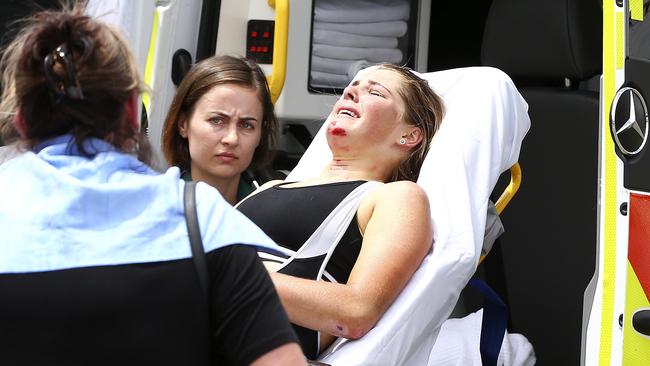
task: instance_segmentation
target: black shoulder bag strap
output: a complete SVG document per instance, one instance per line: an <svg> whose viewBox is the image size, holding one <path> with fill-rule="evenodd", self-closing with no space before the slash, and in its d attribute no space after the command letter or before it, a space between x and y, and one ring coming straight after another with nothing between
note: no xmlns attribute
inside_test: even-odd
<svg viewBox="0 0 650 366"><path fill-rule="evenodd" d="M191 246L192 255L195 266L201 287L206 299L208 298L208 273L205 255L198 222L196 206L195 193L196 181L185 182L184 193L184 213Z"/></svg>

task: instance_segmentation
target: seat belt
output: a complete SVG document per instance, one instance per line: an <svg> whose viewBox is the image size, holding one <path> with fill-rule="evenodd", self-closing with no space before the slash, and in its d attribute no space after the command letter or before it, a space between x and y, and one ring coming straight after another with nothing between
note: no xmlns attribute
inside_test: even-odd
<svg viewBox="0 0 650 366"><path fill-rule="evenodd" d="M506 306L496 292L482 280L475 276L468 283L471 287L479 291L483 294L484 299L480 339L480 349L482 364L484 366L496 366L505 334L508 316Z"/></svg>

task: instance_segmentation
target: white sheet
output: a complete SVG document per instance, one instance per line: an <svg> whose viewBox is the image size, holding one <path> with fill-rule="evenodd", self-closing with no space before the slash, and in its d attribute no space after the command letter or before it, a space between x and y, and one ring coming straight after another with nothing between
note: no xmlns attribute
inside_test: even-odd
<svg viewBox="0 0 650 366"><path fill-rule="evenodd" d="M326 58L330 58L344 60L365 60L373 62L385 62L399 64L403 58L403 54L401 50L396 48L376 48L378 47L366 48L348 47L336 46L314 43L312 46L312 55Z"/></svg>
<svg viewBox="0 0 650 366"><path fill-rule="evenodd" d="M310 75L311 77L311 85L314 86L328 87L343 88L348 84L350 80L347 75L316 71L311 71Z"/></svg>
<svg viewBox="0 0 650 366"><path fill-rule="evenodd" d="M339 31L343 33L363 35L373 36L400 37L405 35L408 29L408 24L402 20L397 21L377 21L365 23L338 23L315 21L313 23L314 30L320 30L318 29Z"/></svg>
<svg viewBox="0 0 650 366"><path fill-rule="evenodd" d="M446 320L441 327L439 335L431 351L428 365L434 366L482 366L480 351L480 334L483 309L462 318ZM525 337L519 334L505 334L498 359L496 365L517 366L534 366L537 361L531 344Z"/></svg>
<svg viewBox="0 0 650 366"><path fill-rule="evenodd" d="M423 74L433 87L444 99L447 111L440 129L434 138L429 152L424 162L418 183L427 191L430 202L434 232L434 250L427 256L402 293L370 332L361 339L354 341L339 340L321 355L320 360L331 365L351 366L356 365L427 365L431 350L443 322L447 319L459 297L460 292L474 272L479 258L484 233L488 198L499 176L517 161L522 141L530 126L526 103L508 76L498 69L487 67L470 67ZM303 180L317 176L331 158L323 126L287 180Z"/></svg>
<svg viewBox="0 0 650 366"><path fill-rule="evenodd" d="M376 22L383 21L408 20L410 15L410 5L408 1L400 0L358 0L354 1L344 0L317 0L315 4L314 16L314 20L327 22L342 23Z"/></svg>
<svg viewBox="0 0 650 366"><path fill-rule="evenodd" d="M356 74L361 70L375 64L365 60L344 60L320 57L318 56L312 56L311 61L311 68L312 72L321 72L337 74L344 74L348 76L346 84L355 77Z"/></svg>
<svg viewBox="0 0 650 366"><path fill-rule="evenodd" d="M312 42L322 44L335 46L354 47L365 48L369 47L388 48L397 48L398 44L398 39L395 37L385 37L361 35L347 33L331 30L327 30L315 28L313 32Z"/></svg>

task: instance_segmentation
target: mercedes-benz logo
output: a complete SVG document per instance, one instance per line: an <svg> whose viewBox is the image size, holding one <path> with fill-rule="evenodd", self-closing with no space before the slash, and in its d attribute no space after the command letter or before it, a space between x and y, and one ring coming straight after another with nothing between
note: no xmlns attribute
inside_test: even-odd
<svg viewBox="0 0 650 366"><path fill-rule="evenodd" d="M622 87L616 94L612 104L610 121L611 125L611 132L615 142L620 151L627 155L634 155L640 152L643 148L647 140L648 134L648 112L646 104L640 92L633 88L629 87Z"/></svg>

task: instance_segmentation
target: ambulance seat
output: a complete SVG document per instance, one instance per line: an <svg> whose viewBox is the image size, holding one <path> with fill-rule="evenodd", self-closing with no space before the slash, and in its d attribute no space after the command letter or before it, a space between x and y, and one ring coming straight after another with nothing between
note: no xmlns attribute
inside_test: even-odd
<svg viewBox="0 0 650 366"><path fill-rule="evenodd" d="M501 216L506 230L490 256L499 255L503 264L505 299L510 311L510 331L524 334L534 346L539 365L578 365L580 361L584 292L595 271L597 243L597 210L599 95L595 87L586 88L602 73L602 6L595 0L563 0L545 1L523 0L493 0L485 24L480 61L485 65L500 68L512 78L529 106L531 128L523 144L519 161L524 168L523 181L517 196Z"/></svg>

